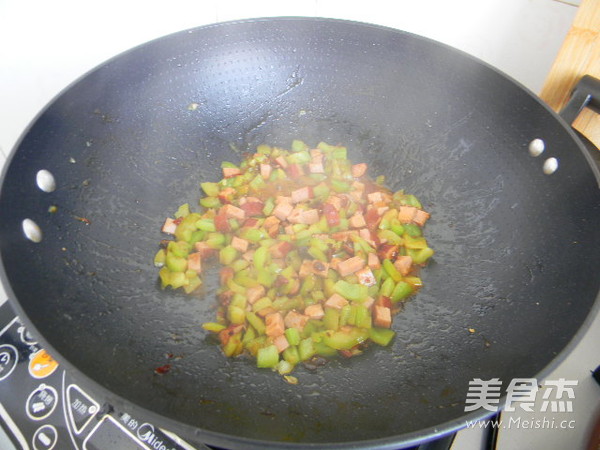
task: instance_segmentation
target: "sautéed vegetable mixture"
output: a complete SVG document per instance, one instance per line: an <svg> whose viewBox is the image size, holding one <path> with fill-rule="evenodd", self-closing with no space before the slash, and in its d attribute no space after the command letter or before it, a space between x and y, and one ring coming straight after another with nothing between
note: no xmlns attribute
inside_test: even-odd
<svg viewBox="0 0 600 450"><path fill-rule="evenodd" d="M218 182L202 182L201 186L206 195L200 201L203 212L191 212L189 204L182 205L172 218L167 218L161 230L174 238L163 242L155 258L162 286L191 293L202 285L202 268L216 259L221 263L217 316L214 322L204 323L202 328L218 335L224 353L228 358L247 353L255 358L258 367L274 369L286 375L300 362L310 362L314 357L353 356L360 354L370 342L386 347L393 339L392 318L404 301L422 286L418 271L434 253L422 235L422 229L429 217L416 196L401 191L393 192L384 187L384 176L370 179L366 162L354 164L347 158L347 148L320 143L314 149L296 139L289 150L262 145L238 165L222 162L223 179Z"/></svg>

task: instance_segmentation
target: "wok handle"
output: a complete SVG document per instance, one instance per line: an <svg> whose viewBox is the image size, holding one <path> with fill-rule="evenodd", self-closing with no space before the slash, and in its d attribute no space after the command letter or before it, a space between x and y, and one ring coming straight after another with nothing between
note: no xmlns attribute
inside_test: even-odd
<svg viewBox="0 0 600 450"><path fill-rule="evenodd" d="M597 79L589 75L584 75L575 87L568 102L559 114L568 124L572 124L582 110L587 107L600 114L600 80Z"/></svg>
<svg viewBox="0 0 600 450"><path fill-rule="evenodd" d="M582 110L587 107L600 115L600 80L588 75L584 75L576 85L571 95L570 99L565 106L559 113L562 119L570 125L572 124ZM600 151L586 138L581 134L577 133L589 157L588 159L596 176L600 188Z"/></svg>

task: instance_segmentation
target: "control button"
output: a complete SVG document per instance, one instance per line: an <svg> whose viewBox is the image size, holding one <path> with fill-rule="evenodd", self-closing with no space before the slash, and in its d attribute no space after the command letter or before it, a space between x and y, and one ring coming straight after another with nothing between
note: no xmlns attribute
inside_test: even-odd
<svg viewBox="0 0 600 450"><path fill-rule="evenodd" d="M82 446L84 450L106 449L133 450L148 449L139 441L122 425L111 416L105 415L97 424L87 436L84 441ZM152 448L158 449L162 447L157 446Z"/></svg>
<svg viewBox="0 0 600 450"><path fill-rule="evenodd" d="M40 379L48 376L52 374L57 368L59 364L43 349L30 356L29 371L32 377Z"/></svg>
<svg viewBox="0 0 600 450"><path fill-rule="evenodd" d="M24 344L28 345L32 345L37 344L37 340L33 338L29 332L23 325L19 326L17 331L18 331L20 338L20 339Z"/></svg>
<svg viewBox="0 0 600 450"><path fill-rule="evenodd" d="M55 410L58 400L58 395L56 390L51 386L40 384L41 385L29 395L26 405L26 414L33 420L41 420L49 416Z"/></svg>
<svg viewBox="0 0 600 450"><path fill-rule="evenodd" d="M44 425L37 429L33 436L32 441L33 448L36 450L52 450L56 444L58 439L58 435L57 431L55 427L51 425Z"/></svg>
<svg viewBox="0 0 600 450"><path fill-rule="evenodd" d="M69 407L68 411L71 422L72 425L76 434L79 434L88 424L99 410L99 404L77 386L72 384L68 386L66 391L67 395L67 400Z"/></svg>
<svg viewBox="0 0 600 450"><path fill-rule="evenodd" d="M0 381L6 379L12 372L16 366L18 359L18 353L15 347L9 344L0 345Z"/></svg>

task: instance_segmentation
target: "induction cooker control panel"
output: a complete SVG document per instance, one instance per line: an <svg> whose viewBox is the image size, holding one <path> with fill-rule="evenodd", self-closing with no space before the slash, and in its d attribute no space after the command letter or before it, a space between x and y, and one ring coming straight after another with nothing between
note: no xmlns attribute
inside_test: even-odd
<svg viewBox="0 0 600 450"><path fill-rule="evenodd" d="M32 338L6 301L0 308L0 414L3 426L17 448L40 450L63 449L79 449L168 450L191 449L191 446L174 435L151 424L138 419L125 412L116 411L109 405L101 403L73 381L66 371Z"/></svg>

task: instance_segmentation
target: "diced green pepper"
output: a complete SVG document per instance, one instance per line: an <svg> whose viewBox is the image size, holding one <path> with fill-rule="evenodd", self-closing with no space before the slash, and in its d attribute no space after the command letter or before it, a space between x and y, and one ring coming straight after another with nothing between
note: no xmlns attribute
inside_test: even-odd
<svg viewBox="0 0 600 450"><path fill-rule="evenodd" d="M291 150L294 152L306 151L309 150L309 146L307 144L300 140L293 140L291 146Z"/></svg>
<svg viewBox="0 0 600 450"><path fill-rule="evenodd" d="M387 328L373 327L369 329L369 338L375 343L382 346L387 346L395 336L395 332L392 330Z"/></svg>
<svg viewBox="0 0 600 450"><path fill-rule="evenodd" d="M196 227L200 230L208 232L215 232L216 230L214 219L208 218L203 218L205 219L201 219L196 222Z"/></svg>
<svg viewBox="0 0 600 450"><path fill-rule="evenodd" d="M422 231L420 227L418 225L414 224L405 224L401 227L403 227L405 233L412 237L419 237L422 235ZM397 234L401 234L403 233L399 233Z"/></svg>
<svg viewBox="0 0 600 450"><path fill-rule="evenodd" d="M218 197L208 196L209 197L204 197L199 200L200 205L206 208L217 208L221 206L221 203Z"/></svg>
<svg viewBox="0 0 600 450"><path fill-rule="evenodd" d="M249 311L246 311L246 318L249 324L261 335L265 333L266 328L264 323L263 320L254 313Z"/></svg>
<svg viewBox="0 0 600 450"><path fill-rule="evenodd" d="M300 334L297 328L287 328L284 333L288 342L291 346L295 346L299 344L301 339L300 338Z"/></svg>
<svg viewBox="0 0 600 450"><path fill-rule="evenodd" d="M348 300L354 301L361 302L365 301L368 297L368 287L364 285L360 284L352 284L347 282L343 280L339 280L334 284L333 288L335 293L337 293Z"/></svg>
<svg viewBox="0 0 600 450"><path fill-rule="evenodd" d="M312 337L308 337L300 341L298 348L299 356L301 361L305 361L309 359L316 354Z"/></svg>
<svg viewBox="0 0 600 450"><path fill-rule="evenodd" d="M217 197L220 191L220 189L218 183L208 182L204 182L200 184L200 185L203 190L207 196L212 197Z"/></svg>
<svg viewBox="0 0 600 450"><path fill-rule="evenodd" d="M202 323L202 328L208 331L217 333L221 331L226 328L226 326L222 324L213 322Z"/></svg>
<svg viewBox="0 0 600 450"><path fill-rule="evenodd" d="M388 259L384 259L382 263L382 266L386 273L396 282L398 282L402 280L402 276L401 274L396 268L392 262Z"/></svg>
<svg viewBox="0 0 600 450"><path fill-rule="evenodd" d="M166 267L172 272L184 272L187 267L187 258L175 256L175 254L167 251L166 258Z"/></svg>
<svg viewBox="0 0 600 450"><path fill-rule="evenodd" d="M166 251L163 249L159 249L155 255L154 260L154 265L157 267L161 267L164 265L166 258Z"/></svg>
<svg viewBox="0 0 600 450"><path fill-rule="evenodd" d="M186 204L181 205L176 212L175 215L176 218L185 217L190 214L190 207L188 203L184 203Z"/></svg>
<svg viewBox="0 0 600 450"><path fill-rule="evenodd" d="M342 330L333 332L327 332L324 334L323 341L328 346L337 350L348 350L357 345L365 341L369 338L369 333L367 329L352 327L347 327Z"/></svg>
<svg viewBox="0 0 600 450"><path fill-rule="evenodd" d="M409 296L413 293L413 287L408 283L404 281L399 281L396 285L390 297L391 301L394 303L404 299Z"/></svg>
<svg viewBox="0 0 600 450"><path fill-rule="evenodd" d="M257 356L257 368L273 368L278 364L279 360L279 354L276 345L271 345L266 347L258 349Z"/></svg>
<svg viewBox="0 0 600 450"><path fill-rule="evenodd" d="M290 363L290 364L295 365L299 362L300 362L300 357L298 349L299 348L295 345L291 345L290 347L286 348L283 352L283 358Z"/></svg>
<svg viewBox="0 0 600 450"><path fill-rule="evenodd" d="M221 264L228 265L232 263L236 258L238 254L237 250L232 247L233 246L227 246L223 248L222 248L219 253L219 259L221 263Z"/></svg>

